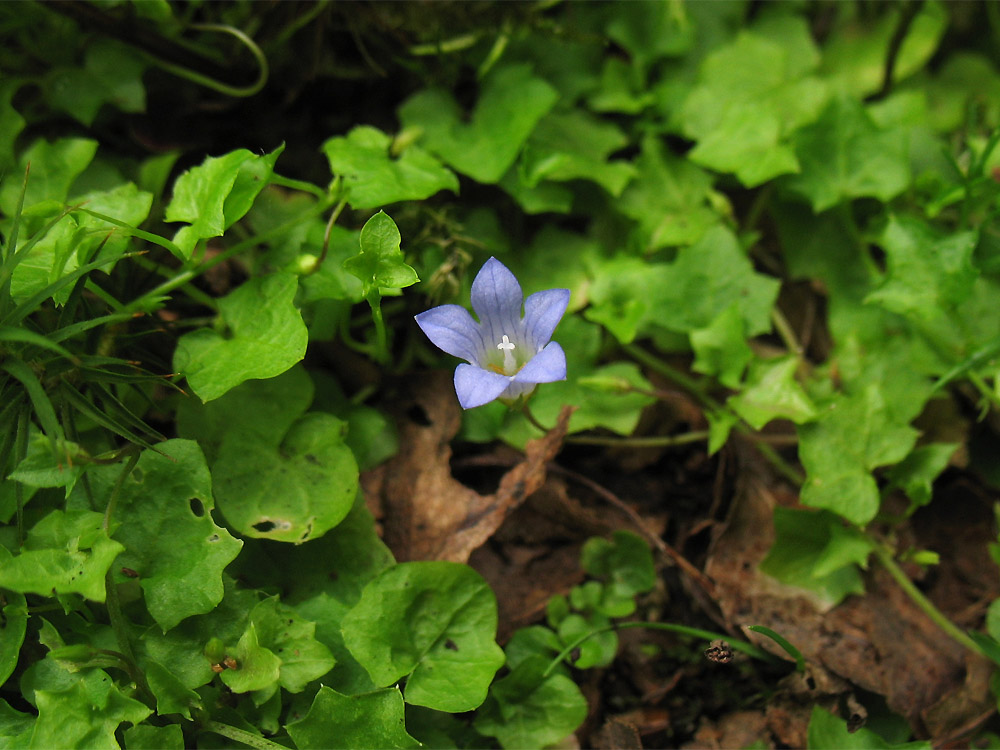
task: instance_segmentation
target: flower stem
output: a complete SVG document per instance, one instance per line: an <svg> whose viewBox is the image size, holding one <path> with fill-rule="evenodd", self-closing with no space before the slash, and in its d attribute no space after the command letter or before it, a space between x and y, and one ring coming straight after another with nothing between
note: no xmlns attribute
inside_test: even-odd
<svg viewBox="0 0 1000 750"><path fill-rule="evenodd" d="M969 636L961 630L940 611L916 586L900 567L894 558L891 550L885 544L877 543L874 550L875 555L882 565L914 603L943 631L954 640L972 652L989 658Z"/></svg>
<svg viewBox="0 0 1000 750"><path fill-rule="evenodd" d="M375 357L380 364L387 364L390 358L390 354L388 346L388 336L381 308L381 296L378 289L373 289L371 293L368 295L367 300L371 308L373 321L375 325L376 336L375 347Z"/></svg>
<svg viewBox="0 0 1000 750"><path fill-rule="evenodd" d="M638 437L630 436L617 437L585 436L571 436L564 439L564 443L587 445L603 445L613 447L626 447L645 448L668 447L700 442L707 440L709 436L709 431L693 431L676 435L662 436L642 436Z"/></svg>
<svg viewBox="0 0 1000 750"><path fill-rule="evenodd" d="M754 658L773 662L777 658L751 643L739 640L733 640L727 635L692 627L671 623L665 623L634 621L629 621L608 626L591 632L578 638L563 649L551 662L543 674L543 679L549 676L555 667L583 643L592 637L607 632L635 628L662 630L708 641L723 640L733 649L746 654Z"/></svg>

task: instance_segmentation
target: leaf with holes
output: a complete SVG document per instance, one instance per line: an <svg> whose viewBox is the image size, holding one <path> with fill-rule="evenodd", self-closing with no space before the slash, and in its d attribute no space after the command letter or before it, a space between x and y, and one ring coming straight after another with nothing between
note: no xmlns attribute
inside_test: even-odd
<svg viewBox="0 0 1000 750"><path fill-rule="evenodd" d="M158 445L156 451L144 451L133 472L122 484L114 517L122 523L113 537L126 546L113 575L117 582L125 581L121 567L136 571L150 613L163 630L169 630L186 617L211 611L223 597L222 571L238 554L243 544L214 522L211 516L213 502L211 478L201 450L192 440L171 440ZM91 489L101 506L106 504L121 470L121 466L107 466L91 472ZM83 491L79 486L75 492L83 499Z"/></svg>
<svg viewBox="0 0 1000 750"><path fill-rule="evenodd" d="M503 652L496 643L497 612L495 595L481 576L468 566L444 561L421 561L400 564L388 569L366 586L358 603L343 619L342 628L345 644L377 686L389 686L406 675L405 702L453 713L473 710L483 702L493 677L504 661Z"/></svg>
<svg viewBox="0 0 1000 750"><path fill-rule="evenodd" d="M344 441L345 423L329 414L309 413L297 421L285 435L262 436L254 433L230 433L224 441L213 467L216 498L227 521L243 535L299 543L321 536L340 522L351 509L358 488L359 474L355 457Z"/></svg>

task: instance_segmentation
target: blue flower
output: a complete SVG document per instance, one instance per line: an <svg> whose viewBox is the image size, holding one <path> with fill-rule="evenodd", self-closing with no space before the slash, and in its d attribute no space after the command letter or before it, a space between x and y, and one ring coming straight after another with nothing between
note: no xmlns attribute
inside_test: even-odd
<svg viewBox="0 0 1000 750"><path fill-rule="evenodd" d="M530 393L536 384L566 379L566 359L563 349L550 339L569 303L569 289L551 289L532 294L525 300L518 280L501 262L491 257L483 266L473 281L471 292L472 307L479 319L478 324L466 309L457 305L441 305L415 316L416 322L433 343L447 353L465 360L469 364L460 364L455 371L455 388L461 406L466 409L483 405L497 399L511 402Z"/></svg>

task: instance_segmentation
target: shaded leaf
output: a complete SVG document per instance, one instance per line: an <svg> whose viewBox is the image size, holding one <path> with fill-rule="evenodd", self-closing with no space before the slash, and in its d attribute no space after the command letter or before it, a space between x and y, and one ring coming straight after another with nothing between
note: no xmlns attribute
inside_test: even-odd
<svg viewBox="0 0 1000 750"><path fill-rule="evenodd" d="M285 726L298 750L312 750L370 748L415 748L423 746L405 731L404 724L404 705L399 688L386 688L358 695L344 695L323 685L317 693L307 714L302 718Z"/></svg>

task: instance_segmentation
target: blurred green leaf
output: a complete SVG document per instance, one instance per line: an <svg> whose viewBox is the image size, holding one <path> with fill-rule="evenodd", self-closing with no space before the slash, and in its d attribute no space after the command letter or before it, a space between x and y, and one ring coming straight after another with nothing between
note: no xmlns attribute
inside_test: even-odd
<svg viewBox="0 0 1000 750"><path fill-rule="evenodd" d="M793 138L796 152L801 166L800 174L786 178L783 184L792 192L809 200L814 210L820 212L850 199L871 196L887 202L909 187L911 178L908 155L908 140L905 132L898 128L880 128L860 102L842 95L833 98L816 121L798 131Z"/></svg>
<svg viewBox="0 0 1000 750"><path fill-rule="evenodd" d="M774 515L775 541L767 556L760 564L760 570L786 584L811 591L825 607L833 606L850 594L863 594L864 588L857 566L864 565L875 544L860 532L845 526L835 514L824 511L813 511L776 507Z"/></svg>
<svg viewBox="0 0 1000 750"><path fill-rule="evenodd" d="M50 201L60 204L66 201L74 181L90 164L96 153L98 144L95 140L79 138L65 138L54 142L38 139L25 151L19 160L20 172L30 163L30 173L24 198L24 209L29 208L44 201ZM6 179L0 187L0 211L9 216L15 213L21 190L21 181Z"/></svg>
<svg viewBox="0 0 1000 750"><path fill-rule="evenodd" d="M807 747L812 750L930 750L932 746L929 741L917 741L898 744L891 744L874 732L863 727L851 731L844 720L836 717L819 706L814 705L807 730Z"/></svg>
<svg viewBox="0 0 1000 750"><path fill-rule="evenodd" d="M503 748L513 750L517 748L549 746L566 738L577 729L587 716L587 703L579 688L570 678L556 672L542 678L549 662L544 657L534 656L524 660L505 677L492 685L488 699L476 716L474 723L476 729L483 734L497 738Z"/></svg>
<svg viewBox="0 0 1000 750"><path fill-rule="evenodd" d="M145 111L145 89L142 82L142 76L147 64L138 54L126 45L108 38L98 38L86 49L83 67L55 68L48 73L42 90L49 104L55 109L64 111L86 126L91 127L103 103L113 104L122 112L135 113Z"/></svg>
<svg viewBox="0 0 1000 750"><path fill-rule="evenodd" d="M483 82L479 98L467 121L450 94L440 89L428 89L418 93L403 103L398 112L404 128L420 128L423 132L421 143L455 169L483 183L496 183L514 162L521 148L542 116L551 109L558 97L557 92L544 81L533 76L528 65L514 65L493 70Z"/></svg>
<svg viewBox="0 0 1000 750"><path fill-rule="evenodd" d="M817 416L816 408L795 378L799 365L799 359L790 355L770 360L755 360L752 364L742 391L727 400L727 404L754 429L759 430L774 419L784 418L801 425L812 420Z"/></svg>

